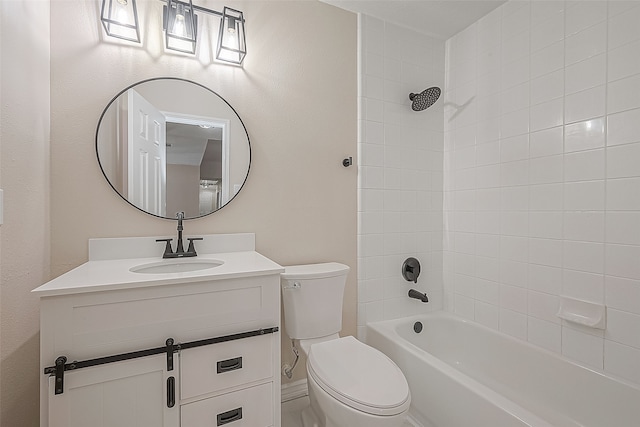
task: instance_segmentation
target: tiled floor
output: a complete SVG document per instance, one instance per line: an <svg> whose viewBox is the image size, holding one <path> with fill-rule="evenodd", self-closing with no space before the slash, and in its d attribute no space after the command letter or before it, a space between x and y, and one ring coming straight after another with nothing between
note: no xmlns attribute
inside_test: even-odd
<svg viewBox="0 0 640 427"><path fill-rule="evenodd" d="M309 400L307 396L288 401L282 403L281 409L282 413L282 420L281 427L302 427L301 419L300 417L302 409L309 404Z"/></svg>
<svg viewBox="0 0 640 427"><path fill-rule="evenodd" d="M300 416L302 409L309 404L309 400L307 396L288 401L283 403L281 408L282 412L282 420L281 427L302 427ZM404 427L417 427L417 425L410 422L406 422Z"/></svg>

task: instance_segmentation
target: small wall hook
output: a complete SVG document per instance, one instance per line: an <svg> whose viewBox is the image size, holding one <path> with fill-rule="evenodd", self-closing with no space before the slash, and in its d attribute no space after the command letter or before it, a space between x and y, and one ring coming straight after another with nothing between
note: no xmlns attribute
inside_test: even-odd
<svg viewBox="0 0 640 427"><path fill-rule="evenodd" d="M344 167L348 167L352 165L353 164L353 160L351 156L349 157L344 159L342 163Z"/></svg>

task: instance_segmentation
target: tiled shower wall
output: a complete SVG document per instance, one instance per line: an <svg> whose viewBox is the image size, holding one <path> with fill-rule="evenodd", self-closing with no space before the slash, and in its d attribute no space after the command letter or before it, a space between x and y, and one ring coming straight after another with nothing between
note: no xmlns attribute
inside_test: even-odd
<svg viewBox="0 0 640 427"><path fill-rule="evenodd" d="M411 111L410 92L420 92L431 86L444 87L444 41L429 37L368 16L359 16L359 141L358 166L359 170L358 233L358 335L363 338L365 322L403 317L421 312L442 308L443 174L443 98L430 108L421 112ZM401 276L401 266L406 257L415 257L421 262L422 271L417 284L406 282ZM408 298L407 292L412 287L428 294L430 302L426 304Z"/></svg>
<svg viewBox="0 0 640 427"><path fill-rule="evenodd" d="M640 384L640 1L510 1L447 41L446 60L444 190L444 248L445 306L459 315ZM607 326L605 332L560 321L556 316L560 294L607 305Z"/></svg>

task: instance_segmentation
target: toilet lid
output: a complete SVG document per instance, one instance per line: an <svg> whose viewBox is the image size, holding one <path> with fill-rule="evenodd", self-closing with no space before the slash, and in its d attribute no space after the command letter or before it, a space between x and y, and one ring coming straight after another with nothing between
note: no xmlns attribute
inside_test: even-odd
<svg viewBox="0 0 640 427"><path fill-rule="evenodd" d="M403 374L394 362L381 352L357 340L351 336L328 341L312 345L308 361L308 369L309 373L321 388L338 400L351 407L370 414L379 415L396 415L407 409L410 402L410 396L407 382Z"/></svg>

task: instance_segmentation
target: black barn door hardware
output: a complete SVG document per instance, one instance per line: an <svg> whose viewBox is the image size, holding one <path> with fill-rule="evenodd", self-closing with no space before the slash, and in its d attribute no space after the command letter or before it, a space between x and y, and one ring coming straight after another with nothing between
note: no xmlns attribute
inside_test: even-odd
<svg viewBox="0 0 640 427"><path fill-rule="evenodd" d="M44 375L55 375L55 395L64 393L64 372L139 358L166 353L167 357L167 371L172 371L174 368L174 359L173 354L184 349L193 348L230 341L263 335L275 333L279 331L279 327L271 327L252 331L216 337L185 343L180 343L176 344L172 337L166 340L165 346L132 352L92 359L83 361L74 361L67 364L67 356L61 356L55 359L55 366L44 367ZM167 387L169 392L170 387L168 382ZM175 379L173 382L175 388ZM168 404L170 399L168 395Z"/></svg>

